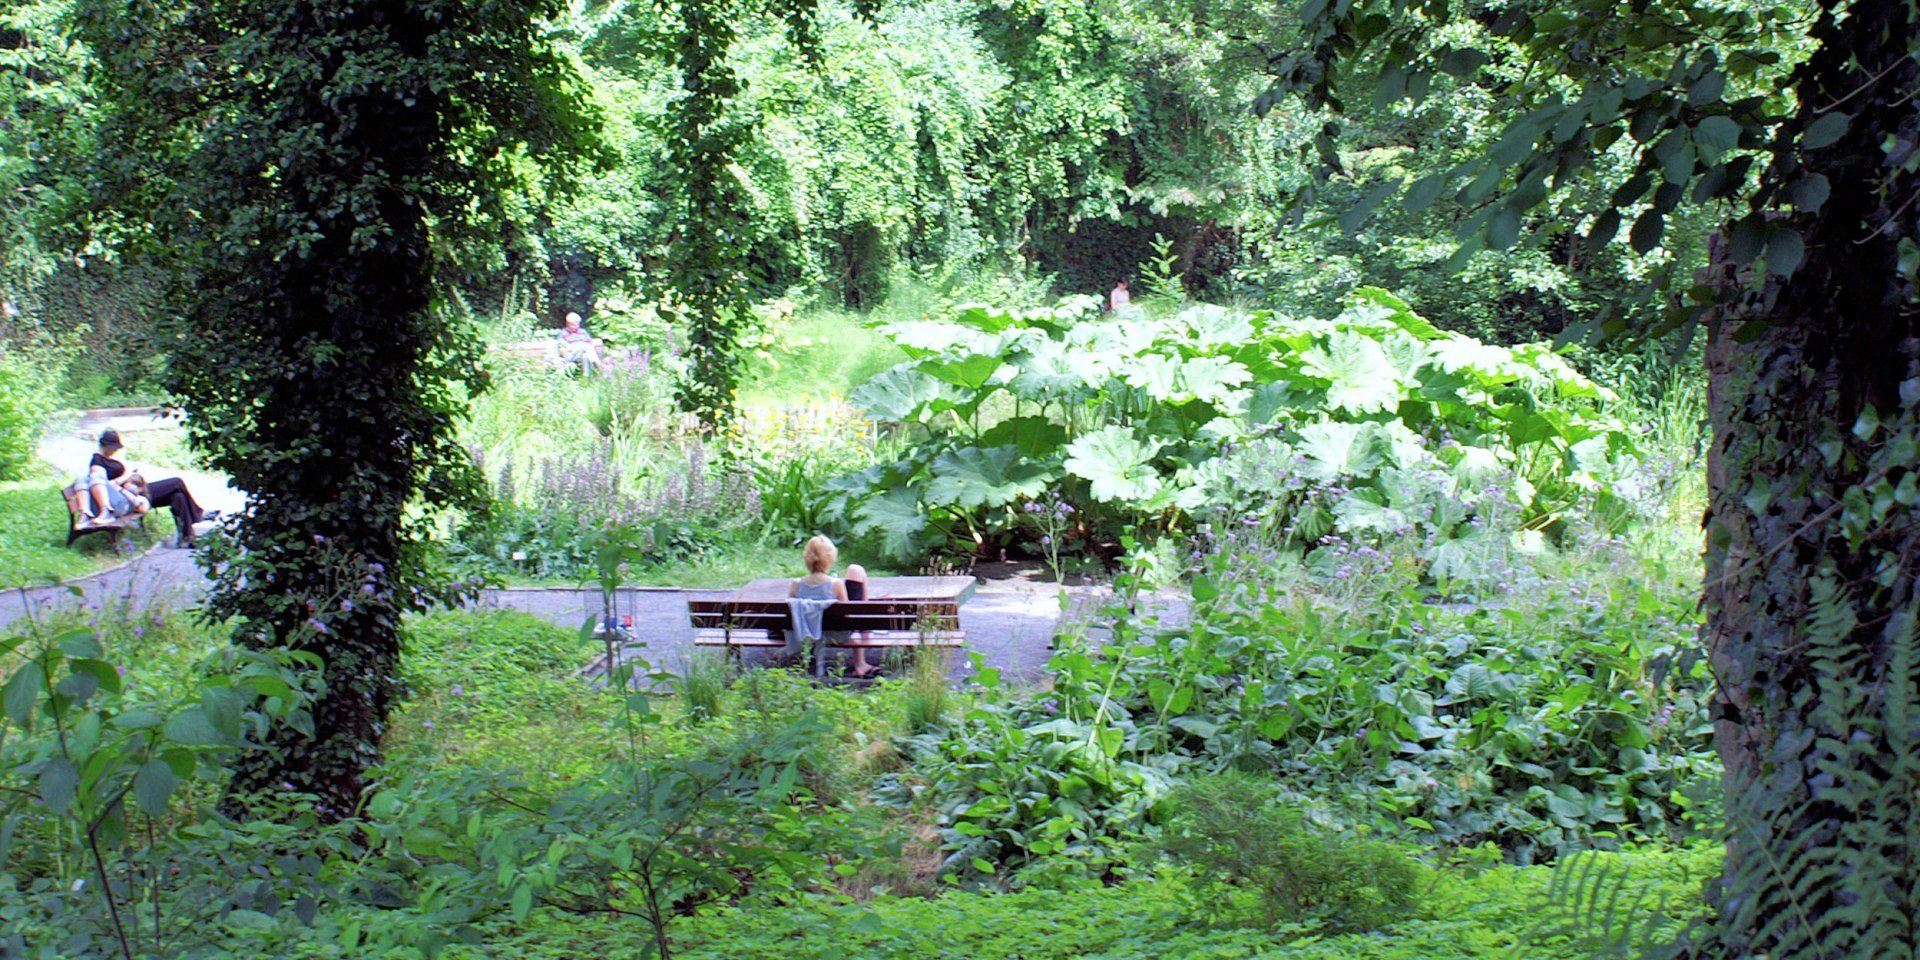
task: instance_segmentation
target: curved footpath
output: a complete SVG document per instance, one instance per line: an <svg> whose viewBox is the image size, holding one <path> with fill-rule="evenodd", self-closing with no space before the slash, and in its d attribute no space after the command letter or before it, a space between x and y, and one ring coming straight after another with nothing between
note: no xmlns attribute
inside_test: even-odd
<svg viewBox="0 0 1920 960"><path fill-rule="evenodd" d="M61 584L17 589L0 594L0 630L30 614L38 618L58 611L84 610L101 617L129 617L153 608L177 609L197 603L208 584L188 551L159 547L112 569ZM961 625L969 637L966 650L980 654L985 665L998 668L1010 679L1036 679L1050 654L1050 641L1061 624L1059 586L1016 579L984 582L961 610ZM695 652L688 620L687 600L722 596L726 591L644 588L621 591L619 614L632 614L635 637L626 654L677 672ZM139 464L139 433L172 426L142 410L90 411L73 430L49 437L41 445L42 456L54 464L84 464L101 429L111 426L123 433L131 462ZM520 609L560 626L576 629L600 613L599 591L568 588L512 588L485 591L474 606L481 609ZM205 472L146 469L150 477L180 475L205 508L237 513L245 497L220 475ZM1071 620L1090 623L1098 603L1097 594L1075 590L1069 604ZM967 657L959 654L952 659L950 674L958 680L972 673ZM1184 618L1186 604L1172 600L1164 614L1173 619Z"/></svg>

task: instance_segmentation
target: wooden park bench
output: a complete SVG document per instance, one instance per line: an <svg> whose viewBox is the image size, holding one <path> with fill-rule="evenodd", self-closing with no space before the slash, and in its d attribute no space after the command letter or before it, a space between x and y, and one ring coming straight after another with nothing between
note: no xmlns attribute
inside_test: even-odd
<svg viewBox="0 0 1920 960"><path fill-rule="evenodd" d="M488 346L489 352L497 356L559 368L573 365L562 360L558 340L552 337L538 340L494 343ZM593 342L596 348L604 356L607 347L602 339L596 337Z"/></svg>
<svg viewBox="0 0 1920 960"><path fill-rule="evenodd" d="M69 548L80 538L93 533L106 533L111 545L117 547L120 534L129 529L144 529L145 514L129 516L116 516L106 523L84 526L80 525L86 518L77 508L75 498L63 489L59 494L67 510L69 522L66 544Z"/></svg>
<svg viewBox="0 0 1920 960"><path fill-rule="evenodd" d="M822 615L823 642L816 645L814 670L824 676L826 648L881 648L958 647L966 641L959 622L959 607L973 593L972 577L913 577L909 578L877 578L869 582L869 599L854 601L837 601L826 607ZM689 614L697 645L725 647L731 657L746 648L785 648L793 623L785 594L790 580L758 580L727 598L688 601Z"/></svg>

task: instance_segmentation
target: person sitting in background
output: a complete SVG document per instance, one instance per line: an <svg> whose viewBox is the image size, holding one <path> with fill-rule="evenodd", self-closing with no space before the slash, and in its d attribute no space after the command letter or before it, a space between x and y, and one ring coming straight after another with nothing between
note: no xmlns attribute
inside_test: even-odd
<svg viewBox="0 0 1920 960"><path fill-rule="evenodd" d="M98 450L91 456L86 472L67 488L70 506L86 518L79 524L82 528L112 525L120 517L143 515L149 508L149 501L139 493L128 491L121 482L128 468L116 458L123 445L116 430L109 428L100 435ZM144 489L144 480L139 487Z"/></svg>
<svg viewBox="0 0 1920 960"><path fill-rule="evenodd" d="M131 472L116 456L123 448L118 431L108 428L100 436L100 449L90 459L87 473L69 489L70 500L77 494L81 500L77 511L89 517L81 526L109 525L116 517L140 515L155 507L164 506L172 513L177 532L174 546L190 549L195 543L194 525L218 519L219 511L205 511L196 502L184 481L178 478L165 478L149 482L137 471Z"/></svg>
<svg viewBox="0 0 1920 960"><path fill-rule="evenodd" d="M565 325L558 333L560 359L564 365L577 365L583 374L604 365L600 355L598 341L583 327L581 314L570 312L565 316Z"/></svg>

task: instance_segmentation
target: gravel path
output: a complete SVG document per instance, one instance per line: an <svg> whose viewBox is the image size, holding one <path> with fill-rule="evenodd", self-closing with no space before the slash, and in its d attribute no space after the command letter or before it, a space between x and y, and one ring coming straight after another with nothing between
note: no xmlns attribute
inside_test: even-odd
<svg viewBox="0 0 1920 960"><path fill-rule="evenodd" d="M1012 580L983 583L959 613L968 644L949 658L949 675L957 681L972 675L971 652L1012 680L1037 680L1051 652L1051 641L1062 620L1058 588L1053 584ZM206 582L186 551L158 549L114 569L60 586L29 588L0 595L0 628L17 620L30 609L37 618L78 610L98 617L136 616L152 607L175 609L192 605L205 592ZM635 640L622 650L622 661L636 657L678 673L696 653L687 612L688 599L724 597L725 590L636 589L621 591L617 615L632 615ZM478 609L519 609L571 630L598 619L601 603L598 591L569 588L516 588L485 591L475 604ZM1092 625L1100 594L1082 587L1070 593L1068 622L1081 624L1097 637L1100 632ZM1170 600L1168 613L1183 617L1184 604ZM759 662L770 658L764 651L749 651L749 659Z"/></svg>
<svg viewBox="0 0 1920 960"><path fill-rule="evenodd" d="M949 660L949 674L958 681L972 674L969 651L1010 679L1036 680L1050 654L1052 638L1061 624L1082 626L1096 637L1101 633L1093 624L1104 592L1096 588L1071 586L1064 621L1058 585L1017 578L984 582L959 612L969 642ZM27 588L0 594L0 629L30 614L43 618L57 612L78 610L94 616L124 617L155 607L176 609L197 603L208 585L189 552L160 546L115 568L61 585ZM688 599L724 596L725 590L633 589L621 592L618 614L632 614L636 637L621 657L639 657L668 670L679 670L695 652L687 612ZM49 462L84 464L101 430L110 425L119 430L127 444L129 462L139 466L139 433L175 426L141 411L95 411L73 429L48 437L40 451ZM485 591L476 607L522 609L559 626L576 629L601 613L599 591L568 588L516 588ZM180 475L206 508L234 512L244 506L244 496L219 475L190 471L168 471L141 466L149 477ZM1185 619L1185 601L1170 597L1157 601L1164 617L1176 622Z"/></svg>
<svg viewBox="0 0 1920 960"><path fill-rule="evenodd" d="M1009 679L1032 680L1041 676L1056 630L1077 625L1098 638L1101 632L1093 625L1104 593L1097 588L1071 586L1064 620L1059 585L1018 578L984 582L961 610L961 624L969 643L949 659L949 675L960 681L974 672L968 653L978 653L983 664L998 668ZM193 605L205 594L207 583L189 552L161 546L114 568L66 583L0 593L0 629L28 615L42 618L73 610L92 617L133 616L154 607L176 609ZM85 464L103 428L115 427L127 445L126 459L149 477L181 476L204 507L232 513L244 508L245 496L218 474L153 468L139 460L142 433L177 428L177 423L141 410L90 411L71 429L58 431L41 442L41 457L54 464ZM695 653L687 612L688 599L724 596L720 590L635 589L621 592L618 614L633 616L634 640L621 654L678 672ZM562 627L576 628L601 614L599 591L568 588L516 588L485 591L476 607L521 609ZM1175 598L1159 600L1164 615L1175 622L1185 618L1185 602ZM754 651L751 659L767 659L766 653Z"/></svg>

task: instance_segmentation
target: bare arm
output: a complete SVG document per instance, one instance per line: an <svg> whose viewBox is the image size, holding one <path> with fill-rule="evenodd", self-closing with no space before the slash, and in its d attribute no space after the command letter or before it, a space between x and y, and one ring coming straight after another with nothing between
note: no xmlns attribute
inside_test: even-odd
<svg viewBox="0 0 1920 960"><path fill-rule="evenodd" d="M833 580L833 589L836 600L845 601L849 599L844 580L837 578Z"/></svg>

